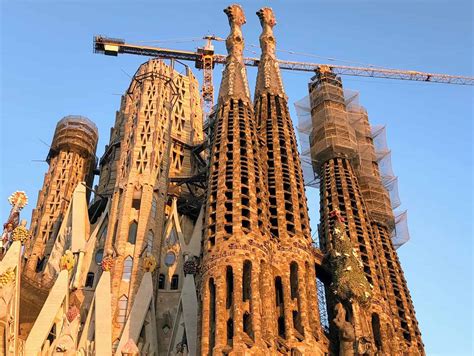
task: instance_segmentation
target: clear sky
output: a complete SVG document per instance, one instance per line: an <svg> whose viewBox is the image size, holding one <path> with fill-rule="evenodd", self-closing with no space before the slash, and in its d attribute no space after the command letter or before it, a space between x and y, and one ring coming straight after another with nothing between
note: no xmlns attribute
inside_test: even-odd
<svg viewBox="0 0 474 356"><path fill-rule="evenodd" d="M50 143L57 120L68 114L85 115L96 123L100 132L98 156L102 155L120 99L138 65L147 58L127 55L115 58L91 53L94 33L123 38L130 42L197 38L210 32L225 38L228 33L227 18L221 10L231 2L211 1L106 1L15 1L1 0L1 151L0 218L6 220L9 208L6 198L15 190L26 190L31 202L22 215L29 220L48 165L43 162L49 150L43 142ZM394 171L398 176L402 207L408 211L411 240L398 251L411 293L428 355L472 355L473 324L472 203L472 147L473 87L396 81L368 78L344 77L344 87L360 91L360 102L367 108L372 124L386 124ZM314 57L279 52L281 58L324 63L332 58L387 67L472 76L473 42L473 10L471 1L426 1L262 1L242 2L247 18L244 34L249 56L259 55L258 40L260 28L255 12L262 6L273 6L278 23L275 29L279 49L308 53ZM307 94L308 73L284 72L284 82L291 104ZM308 192L313 228L318 222L318 195L314 190ZM191 49L201 45L200 41L153 43L165 47ZM248 68L252 90L256 69ZM215 51L225 53L224 44L218 43ZM217 67L215 81L217 88L221 68ZM291 106L295 124L296 116Z"/></svg>

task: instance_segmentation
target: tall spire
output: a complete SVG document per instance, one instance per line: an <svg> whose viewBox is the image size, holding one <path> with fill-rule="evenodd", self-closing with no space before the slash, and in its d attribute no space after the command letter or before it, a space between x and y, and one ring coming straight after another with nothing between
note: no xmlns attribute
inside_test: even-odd
<svg viewBox="0 0 474 356"><path fill-rule="evenodd" d="M250 101L250 93L247 80L246 69L243 60L244 41L241 28L246 22L245 15L240 5L233 4L223 10L228 17L230 28L230 33L226 40L226 46L228 53L226 65L223 74L218 99L219 104L231 98L240 99L244 101Z"/></svg>
<svg viewBox="0 0 474 356"><path fill-rule="evenodd" d="M256 98L263 94L268 93L274 95L283 96L286 98L283 87L279 66L275 54L276 43L272 28L276 25L273 9L264 7L257 12L262 28L262 32L260 36L260 45L262 52L257 77L255 93L255 98Z"/></svg>

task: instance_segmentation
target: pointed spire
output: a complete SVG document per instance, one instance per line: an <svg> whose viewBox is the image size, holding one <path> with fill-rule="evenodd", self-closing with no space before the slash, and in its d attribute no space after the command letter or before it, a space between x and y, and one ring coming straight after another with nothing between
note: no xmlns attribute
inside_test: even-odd
<svg viewBox="0 0 474 356"><path fill-rule="evenodd" d="M262 32L260 36L261 57L258 70L255 93L255 98L263 94L269 93L275 95L286 97L283 86L279 66L275 54L276 42L273 32L273 28L276 23L275 17L272 9L266 7L261 9L257 12L262 28Z"/></svg>
<svg viewBox="0 0 474 356"><path fill-rule="evenodd" d="M244 39L242 33L241 26L246 23L245 15L241 6L235 4L223 9L228 18L231 31L226 40L226 44L228 55L225 68L223 73L218 99L218 103L224 102L231 98L237 99L241 99L245 101L250 101L250 95L245 66L243 60Z"/></svg>

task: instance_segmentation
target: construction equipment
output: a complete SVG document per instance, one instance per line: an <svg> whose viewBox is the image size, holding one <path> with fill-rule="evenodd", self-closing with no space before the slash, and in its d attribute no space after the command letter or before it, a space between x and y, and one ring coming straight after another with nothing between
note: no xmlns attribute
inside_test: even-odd
<svg viewBox="0 0 474 356"><path fill-rule="evenodd" d="M197 48L197 52L130 44L121 39L110 38L103 36L94 36L94 52L109 55L116 56L120 53L133 54L166 59L175 59L195 62L196 68L202 69L204 74L202 90L203 105L205 113L209 114L213 104L214 98L212 76L212 72L216 63L221 64L225 64L226 56L214 53L214 48L211 41L223 41L223 39L213 35L209 35L202 37L207 41L204 47ZM290 70L312 72L320 71L323 72L328 70L340 75L369 77L439 83L465 85L474 85L474 77L430 73L406 70L389 69L377 67L364 67L328 64L292 61L282 60L278 60L281 69ZM258 66L259 62L259 58L252 58L246 57L243 62L248 66Z"/></svg>

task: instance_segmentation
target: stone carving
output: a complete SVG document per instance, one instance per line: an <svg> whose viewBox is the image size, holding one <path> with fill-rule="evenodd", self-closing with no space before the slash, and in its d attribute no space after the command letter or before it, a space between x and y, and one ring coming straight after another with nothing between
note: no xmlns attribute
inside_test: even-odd
<svg viewBox="0 0 474 356"><path fill-rule="evenodd" d="M28 199L24 191L16 191L7 199L12 206L7 222L3 226L3 232L0 239L0 252L7 250L12 241L13 235L13 231L18 227L19 221L20 211L28 204Z"/></svg>
<svg viewBox="0 0 474 356"><path fill-rule="evenodd" d="M146 272L152 272L156 269L157 265L157 263L155 258L153 255L149 255L145 257L143 261L143 267Z"/></svg>
<svg viewBox="0 0 474 356"><path fill-rule="evenodd" d="M345 231L345 227L343 223L343 218L337 209L330 213L330 217L335 220L334 227L331 232L332 236L333 246L329 252L329 258L333 273L333 282L331 285L333 292L339 300L351 302L355 301L363 306L369 303L371 296L371 286L366 278L362 268L362 262Z"/></svg>
<svg viewBox="0 0 474 356"><path fill-rule="evenodd" d="M76 306L72 306L64 316L63 314L63 323L61 331L58 337L53 345L53 350L52 355L64 355L71 356L76 355L76 350L77 336L79 331L80 325L80 311Z"/></svg>
<svg viewBox="0 0 474 356"><path fill-rule="evenodd" d="M121 351L122 355L127 356L138 356L139 354L139 350L133 339L129 339L125 345L123 347Z"/></svg>
<svg viewBox="0 0 474 356"><path fill-rule="evenodd" d="M60 270L66 270L70 273L71 272L73 268L75 263L75 259L73 254L70 250L66 250L66 251L60 260Z"/></svg>
<svg viewBox="0 0 474 356"><path fill-rule="evenodd" d="M114 263L114 258L110 255L108 255L104 257L101 262L101 267L103 271L110 271Z"/></svg>
<svg viewBox="0 0 474 356"><path fill-rule="evenodd" d="M23 247L28 239L29 241L30 235L29 231L26 227L26 223L27 224L26 220L22 220L20 225L16 227L13 231L12 236L12 240L15 241L20 241L22 245Z"/></svg>
<svg viewBox="0 0 474 356"><path fill-rule="evenodd" d="M272 9L266 7L261 9L257 12L262 28L262 32L259 39L262 52L259 67L256 86L256 98L265 91L269 92L272 94L286 97L284 90L278 63L277 62L275 54L276 43L272 28L276 25L275 17Z"/></svg>
<svg viewBox="0 0 474 356"><path fill-rule="evenodd" d="M197 259L195 256L191 256L193 257L190 257L184 262L183 269L185 275L189 274L194 275L197 273L198 265Z"/></svg>
<svg viewBox="0 0 474 356"><path fill-rule="evenodd" d="M246 74L246 69L243 60L244 41L241 26L247 22L242 8L238 5L234 4L224 9L224 11L228 17L229 23L231 30L229 35L226 40L226 46L228 53L227 63L223 73L218 102L223 102L232 97L242 98L244 95L246 100L250 100L250 94Z"/></svg>
<svg viewBox="0 0 474 356"><path fill-rule="evenodd" d="M337 303L335 307L335 311L336 315L333 321L338 329L339 335L339 356L349 356L354 355L354 351L355 333L353 325L350 322L346 321L346 311L344 307L341 303Z"/></svg>
<svg viewBox="0 0 474 356"><path fill-rule="evenodd" d="M234 4L224 9L224 11L228 17L230 28L231 26L231 31L229 35L226 40L226 47L228 51L229 55L234 56L238 58L242 57L243 53L244 43L241 26L245 24L246 20L242 7L239 5Z"/></svg>
<svg viewBox="0 0 474 356"><path fill-rule="evenodd" d="M0 275L0 320L6 320L8 313L9 309L8 307L13 296L15 288L15 278L16 280L15 271L13 268L9 268Z"/></svg>

